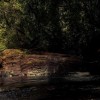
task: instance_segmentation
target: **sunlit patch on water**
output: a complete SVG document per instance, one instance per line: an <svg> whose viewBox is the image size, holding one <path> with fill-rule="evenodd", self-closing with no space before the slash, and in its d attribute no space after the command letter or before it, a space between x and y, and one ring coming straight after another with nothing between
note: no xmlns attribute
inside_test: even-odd
<svg viewBox="0 0 100 100"><path fill-rule="evenodd" d="M66 80L73 81L91 81L100 80L100 77L96 75L92 75L88 72L69 72L69 73L65 78Z"/></svg>

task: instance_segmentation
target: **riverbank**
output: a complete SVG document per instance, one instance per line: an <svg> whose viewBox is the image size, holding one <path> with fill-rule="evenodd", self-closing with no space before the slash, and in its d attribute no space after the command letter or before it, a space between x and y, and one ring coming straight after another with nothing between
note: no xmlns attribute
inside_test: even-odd
<svg viewBox="0 0 100 100"><path fill-rule="evenodd" d="M20 50L14 49L7 49L2 52L1 61L2 67L0 72L1 76L7 77L20 76L32 76L36 77L40 76L57 75L59 74L60 75L66 74L68 71L73 70L77 70L78 68L78 64L81 64L81 60L80 57L76 56L67 55L63 54L51 53L41 53L41 54L39 53L27 54Z"/></svg>
<svg viewBox="0 0 100 100"><path fill-rule="evenodd" d="M31 53L26 53L20 50L16 49L5 49L1 54L1 58L0 63L1 61L0 76L0 86L6 86L10 87L11 85L15 83L15 86L13 85L15 87L16 87L33 84L43 83L52 82L50 81L54 82L56 79L56 82L64 81L69 82L90 82L88 81L92 82L100 80L98 77L91 75L91 72L89 72L88 68L93 70L94 71L92 68L95 68L95 71L98 67L99 69L99 64L97 65L92 63L86 64L83 63L81 57L73 55L60 54L56 53L37 52ZM94 72L99 72L99 70L98 70Z"/></svg>
<svg viewBox="0 0 100 100"><path fill-rule="evenodd" d="M90 75L92 74L88 71L84 71L83 64L83 63L80 57L78 56L61 54L53 53L30 53L26 53L22 51L14 49L10 49L3 51L1 55L1 61L0 59L1 64L0 75L0 96L1 100L48 100L62 100L63 97L63 100L93 100L99 100L100 98L100 76L98 75ZM85 66L88 67L90 66Z"/></svg>

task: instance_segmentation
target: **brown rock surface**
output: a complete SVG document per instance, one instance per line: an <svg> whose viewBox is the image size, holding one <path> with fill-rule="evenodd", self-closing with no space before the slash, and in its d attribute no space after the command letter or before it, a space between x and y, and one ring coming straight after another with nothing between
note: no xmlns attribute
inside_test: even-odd
<svg viewBox="0 0 100 100"><path fill-rule="evenodd" d="M2 52L2 63L4 75L9 76L22 76L20 75L29 76L45 76L51 74L58 73L62 73L64 70L64 72L70 70L70 68L71 70L70 65L74 64L73 65L80 62L80 58L75 56L70 56L63 54L51 53L31 54L24 54L22 51L14 49L8 49Z"/></svg>

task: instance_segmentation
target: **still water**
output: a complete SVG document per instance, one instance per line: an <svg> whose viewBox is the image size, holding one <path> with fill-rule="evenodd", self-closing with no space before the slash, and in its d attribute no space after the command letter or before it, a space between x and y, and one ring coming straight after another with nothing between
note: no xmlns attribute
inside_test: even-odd
<svg viewBox="0 0 100 100"><path fill-rule="evenodd" d="M16 77L8 79L3 79L1 84L0 82L0 100L100 100L100 76L96 75L91 75L87 72L70 72L68 75L63 77L64 78L56 77L51 78L47 77L41 78L41 77L34 79L36 78L30 77L26 78L21 77L21 78Z"/></svg>

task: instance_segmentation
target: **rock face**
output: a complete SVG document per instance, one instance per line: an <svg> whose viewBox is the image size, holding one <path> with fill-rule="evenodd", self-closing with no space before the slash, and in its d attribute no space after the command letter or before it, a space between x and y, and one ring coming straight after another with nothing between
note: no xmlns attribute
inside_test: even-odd
<svg viewBox="0 0 100 100"><path fill-rule="evenodd" d="M79 67L76 65L80 63L80 58L75 56L70 56L62 54L49 53L35 54L25 54L22 52L18 50L14 49L7 49L2 52L2 59L3 75L7 77L20 76L31 76L35 77L54 75L63 75L67 73L67 71L74 69L72 68L76 69Z"/></svg>
<svg viewBox="0 0 100 100"><path fill-rule="evenodd" d="M0 58L0 68L2 68L2 58Z"/></svg>

